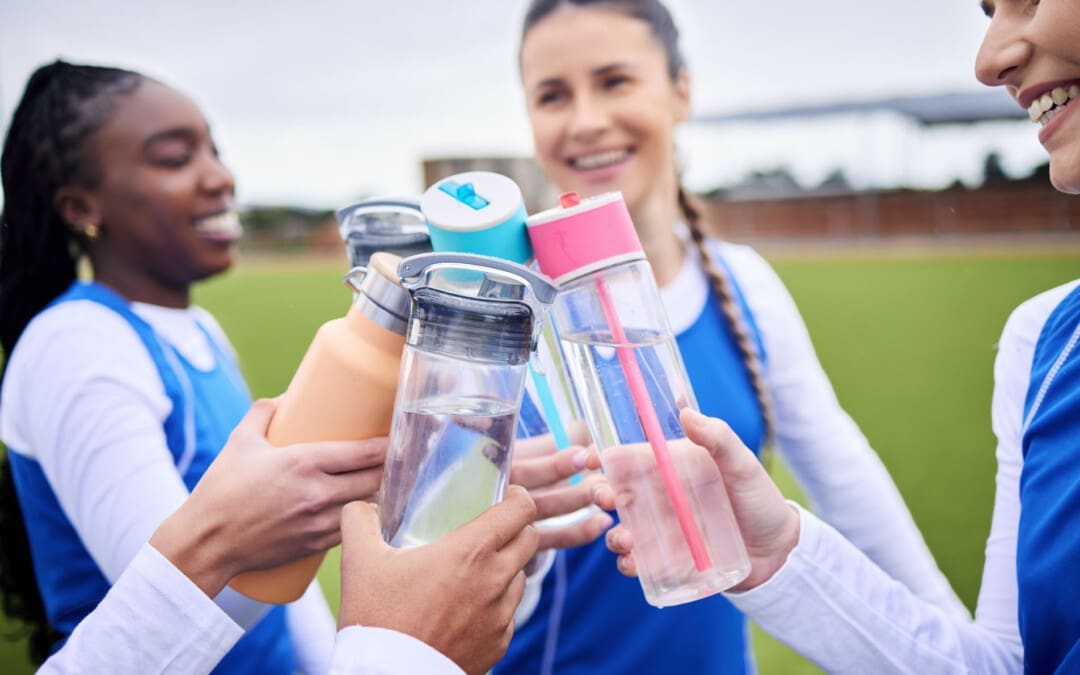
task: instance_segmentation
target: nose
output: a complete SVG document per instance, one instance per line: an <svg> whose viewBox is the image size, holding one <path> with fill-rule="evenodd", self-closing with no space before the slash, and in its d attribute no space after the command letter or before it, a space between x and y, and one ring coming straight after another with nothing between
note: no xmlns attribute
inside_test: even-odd
<svg viewBox="0 0 1080 675"><path fill-rule="evenodd" d="M232 194L235 190L234 178L231 172L216 153L210 152L207 156L201 179L200 186L204 191L215 194L224 193Z"/></svg>
<svg viewBox="0 0 1080 675"><path fill-rule="evenodd" d="M610 117L607 110L601 101L588 94L583 94L574 98L572 116L570 124L570 134L576 140L589 140L601 134L610 125Z"/></svg>
<svg viewBox="0 0 1080 675"><path fill-rule="evenodd" d="M988 86L1018 85L1019 77L1025 65L1030 61L1033 49L1031 44L1022 34L1022 22L1017 18L1000 12L991 21L976 58L976 75L980 82Z"/></svg>

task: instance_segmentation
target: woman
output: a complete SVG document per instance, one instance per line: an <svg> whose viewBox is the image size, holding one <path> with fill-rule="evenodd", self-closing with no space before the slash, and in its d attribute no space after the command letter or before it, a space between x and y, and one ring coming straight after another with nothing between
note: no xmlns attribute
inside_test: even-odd
<svg viewBox="0 0 1080 675"><path fill-rule="evenodd" d="M818 361L793 301L769 265L751 249L711 239L691 199L678 182L673 130L690 114L689 76L678 47L678 33L668 11L657 0L533 0L524 21L519 63L538 160L548 178L561 190L589 195L618 190L623 193L659 285L702 411L731 421L740 438L757 452L772 438L823 517L851 538L867 554L922 597L957 615L967 614L933 562L890 477L851 419L843 412ZM653 672L742 673L750 668L745 619L720 596L660 611L646 605L638 585L620 578L600 543L559 554L532 620L520 626L500 672Z"/></svg>
<svg viewBox="0 0 1080 675"><path fill-rule="evenodd" d="M1080 587L1076 573L1080 560L1080 541L1076 536L1080 497L1080 283L1078 279L1029 299L1012 312L999 342L992 409L993 429L998 441L995 504L975 622L946 615L914 595L857 552L843 536L799 508L790 508L743 444L720 422L685 412L683 420L690 436L710 450L728 485L739 526L754 558L752 573L730 598L760 625L832 673L1080 673ZM1042 3L1016 0L985 0L981 5L991 21L976 61L976 75L987 86L1003 86L1040 127L1037 137L1049 154L1051 182L1062 192L1080 194L1080 2L1069 0ZM623 570L633 574L632 535L613 531L608 538ZM607 490L598 501L608 504L614 497Z"/></svg>
<svg viewBox="0 0 1080 675"><path fill-rule="evenodd" d="M158 526L185 499L251 403L229 343L210 314L190 304L191 284L229 269L239 232L232 176L219 159L205 119L192 100L165 85L132 71L56 62L39 68L31 77L11 121L0 166L5 199L0 260L0 342L7 356L0 395L0 435L8 449L0 494L0 580L6 612L33 625L31 648L38 662L61 645L81 619L90 612ZM221 672L282 673L325 671L334 633L333 619L316 583L301 600L287 607L267 607L226 589L215 600L247 632L220 665ZM339 541L340 508L345 502L370 496L377 486L386 444L382 442L348 459L348 490L325 494L310 505L325 518L322 549ZM84 253L95 276L92 284L77 281L77 264Z"/></svg>

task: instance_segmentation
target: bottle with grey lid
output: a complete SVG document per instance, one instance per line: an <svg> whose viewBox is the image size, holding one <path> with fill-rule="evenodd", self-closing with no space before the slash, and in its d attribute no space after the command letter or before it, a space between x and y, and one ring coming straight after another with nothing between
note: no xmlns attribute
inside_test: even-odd
<svg viewBox="0 0 1080 675"><path fill-rule="evenodd" d="M519 264L479 255L430 253L404 259L398 269L402 284L413 298L395 405L395 414L378 502L384 539L397 548L426 544L475 517L502 498L506 487L513 439L524 386L527 363L536 346L543 318L557 291L551 281Z"/></svg>

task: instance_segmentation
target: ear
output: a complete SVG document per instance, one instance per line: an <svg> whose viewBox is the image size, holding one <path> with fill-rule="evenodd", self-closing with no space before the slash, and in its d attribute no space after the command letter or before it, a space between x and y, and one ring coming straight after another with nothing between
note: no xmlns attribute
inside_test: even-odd
<svg viewBox="0 0 1080 675"><path fill-rule="evenodd" d="M690 118L691 108L691 87L690 78L688 70L685 67L680 69L678 75L673 83L675 120L677 123L686 121Z"/></svg>
<svg viewBox="0 0 1080 675"><path fill-rule="evenodd" d="M69 229L76 233L84 234L87 225L101 225L101 214L98 202L90 191L83 187L75 185L65 185L58 189L53 200L54 207Z"/></svg>

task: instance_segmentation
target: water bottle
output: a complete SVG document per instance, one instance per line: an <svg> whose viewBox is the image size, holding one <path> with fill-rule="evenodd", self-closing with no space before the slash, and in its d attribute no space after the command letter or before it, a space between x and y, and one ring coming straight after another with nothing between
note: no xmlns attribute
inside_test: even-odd
<svg viewBox="0 0 1080 675"><path fill-rule="evenodd" d="M528 232L540 269L555 280L560 289L553 310L574 384L607 478L615 492L619 517L633 534L635 562L646 600L657 607L681 604L725 590L745 578L751 567L718 470L708 452L687 439L677 417L681 408L698 406L653 276L621 194L613 192L582 201L575 193L566 193L559 207L529 217Z"/></svg>
<svg viewBox="0 0 1080 675"><path fill-rule="evenodd" d="M388 435L391 428L393 409L410 304L409 292L400 286L397 270L400 257L384 252L371 254L368 267L353 269L345 279L354 291L354 299L345 316L325 323L318 331L279 404L268 429L267 438L276 447L310 441L359 440ZM234 578L229 586L252 598L269 603L280 604L299 599L314 577L325 554L317 554L278 568L244 573Z"/></svg>
<svg viewBox="0 0 1080 675"><path fill-rule="evenodd" d="M428 225L433 249L437 251L460 252L487 255L526 265L533 260L533 251L525 228L526 212L520 188L509 178L492 172L475 171L454 175L433 184L421 198L420 207ZM518 438L527 438L551 433L558 450L571 446L569 427L581 417L575 394L567 374L554 323L549 316L543 327L537 350L529 366L529 374L518 420ZM557 527L580 523L599 511L594 507L586 507L571 513L546 519L537 524L542 527ZM575 475L570 483L578 483L582 477Z"/></svg>
<svg viewBox="0 0 1080 675"><path fill-rule="evenodd" d="M366 267L372 254L380 251L392 253L402 257L430 251L431 247L427 228L417 197L395 197L367 199L337 210L336 214L340 233L345 244L352 267Z"/></svg>
<svg viewBox="0 0 1080 675"><path fill-rule="evenodd" d="M470 520L500 500L506 488L516 423L524 387L526 365L535 347L543 317L556 292L552 283L521 265L489 257L464 254L429 253L403 259L398 269L403 285L412 294L412 305L400 375L391 438L378 499L383 538L396 548L426 544Z"/></svg>

